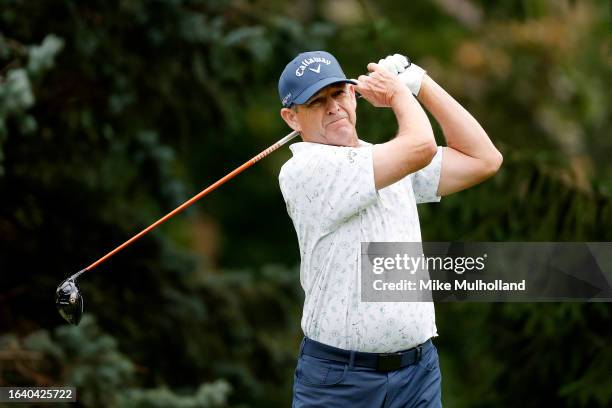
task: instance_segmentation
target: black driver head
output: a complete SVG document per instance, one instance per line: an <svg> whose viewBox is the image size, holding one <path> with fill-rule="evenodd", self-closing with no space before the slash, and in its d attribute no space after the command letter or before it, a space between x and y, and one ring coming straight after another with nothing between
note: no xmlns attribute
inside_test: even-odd
<svg viewBox="0 0 612 408"><path fill-rule="evenodd" d="M79 288L75 279L71 277L62 282L57 288L56 293L55 300L57 308L61 316L68 322L74 325L78 325L83 315L83 299Z"/></svg>

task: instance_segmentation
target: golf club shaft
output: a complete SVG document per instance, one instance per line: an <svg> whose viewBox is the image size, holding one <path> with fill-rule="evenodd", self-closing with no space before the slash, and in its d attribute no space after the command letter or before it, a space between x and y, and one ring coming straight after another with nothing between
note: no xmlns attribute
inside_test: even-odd
<svg viewBox="0 0 612 408"><path fill-rule="evenodd" d="M90 265L83 270L78 272L78 275L94 268L115 254L136 241L143 236L155 228L182 211L206 195L254 164L297 136L300 132L294 131L283 138L257 155L234 170L179 206L175 209L152 224Z"/></svg>

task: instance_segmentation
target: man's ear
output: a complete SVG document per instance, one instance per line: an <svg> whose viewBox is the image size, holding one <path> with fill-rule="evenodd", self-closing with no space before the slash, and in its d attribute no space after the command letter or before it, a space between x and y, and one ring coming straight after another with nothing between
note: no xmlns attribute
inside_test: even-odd
<svg viewBox="0 0 612 408"><path fill-rule="evenodd" d="M280 112L281 116L286 123L294 130L297 131L301 131L301 126L300 126L298 121L297 120L297 113L293 110L289 108L282 108Z"/></svg>
<svg viewBox="0 0 612 408"><path fill-rule="evenodd" d="M349 93L350 94L352 99L355 100L356 98L356 92L354 84L351 83L347 83L347 89Z"/></svg>

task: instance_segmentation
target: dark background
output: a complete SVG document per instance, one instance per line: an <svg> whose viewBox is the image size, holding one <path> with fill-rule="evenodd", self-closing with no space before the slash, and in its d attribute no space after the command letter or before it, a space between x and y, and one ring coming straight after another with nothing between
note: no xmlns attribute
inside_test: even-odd
<svg viewBox="0 0 612 408"><path fill-rule="evenodd" d="M87 315L77 328L63 323L52 301L58 284L289 132L279 116L277 80L286 63L302 50L325 49L335 54L350 78L365 72L366 64L394 53L405 53L473 113L505 156L503 167L495 177L469 190L442 199L441 203L419 206L424 241L610 241L612 225L611 103L612 46L610 2L535 0L493 2L461 0L410 1L145 1L50 1L0 0L0 386L76 385L80 406L197 407L262 407L289 406L297 348L301 337L300 320L303 295L299 282L299 254L295 234L278 187L277 173L291 153L284 147L81 279ZM444 303L436 305L445 407L603 407L612 404L611 311L607 303L475 304ZM393 136L396 126L392 113L360 102L358 128L360 138L376 144ZM439 144L445 144L439 127L435 126Z"/></svg>

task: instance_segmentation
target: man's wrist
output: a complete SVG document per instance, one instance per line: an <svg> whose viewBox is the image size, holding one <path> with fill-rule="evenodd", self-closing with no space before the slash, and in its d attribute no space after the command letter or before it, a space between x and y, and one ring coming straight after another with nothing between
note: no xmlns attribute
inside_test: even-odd
<svg viewBox="0 0 612 408"><path fill-rule="evenodd" d="M424 97L428 92L428 91L431 86L431 78L426 74L424 74L420 84L419 93L415 96L418 100L422 102Z"/></svg>
<svg viewBox="0 0 612 408"><path fill-rule="evenodd" d="M413 98L410 91L407 87L403 86L397 88L392 97L390 103L390 107L394 110L403 107L407 103L409 103L411 97Z"/></svg>

